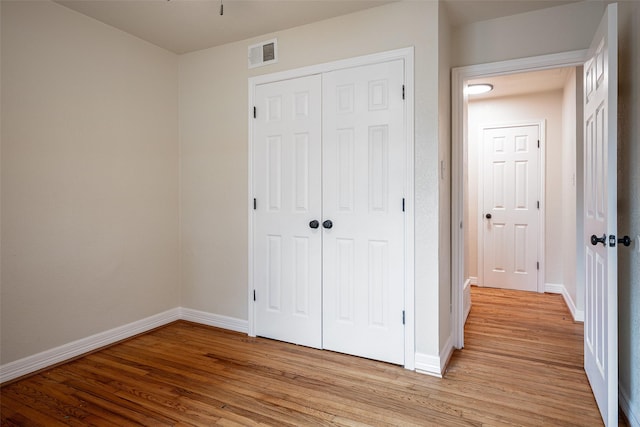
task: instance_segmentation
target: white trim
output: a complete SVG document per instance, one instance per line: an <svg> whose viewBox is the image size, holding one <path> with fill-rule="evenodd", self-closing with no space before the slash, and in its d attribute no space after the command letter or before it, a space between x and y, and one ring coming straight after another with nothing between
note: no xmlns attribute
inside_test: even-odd
<svg viewBox="0 0 640 427"><path fill-rule="evenodd" d="M546 192L546 119L533 119L527 120L508 121L482 124L479 129L478 142L481 149L477 157L478 168L477 185L477 212L482 213L484 208L484 130L511 127L538 126L538 136L540 143L538 154L538 193L537 197L540 204L538 211L537 256L538 265L536 289L538 293L544 293L545 265L545 218L546 202L545 198ZM478 218L477 228L478 232L477 243L477 269L480 282L485 284L484 275L484 216L480 214Z"/></svg>
<svg viewBox="0 0 640 427"><path fill-rule="evenodd" d="M248 333L248 321L230 317L187 308L181 308L181 320L188 321L238 332L244 333Z"/></svg>
<svg viewBox="0 0 640 427"><path fill-rule="evenodd" d="M586 50L580 50L553 54L456 68L452 70L452 206L452 275L453 290L452 294L453 310L453 321L452 325L454 344L456 348L462 348L464 344L464 300L463 296L464 274L464 212L464 193L465 163L467 144L466 132L467 120L467 96L463 93L463 88L466 81L475 78L571 66L582 66L586 56Z"/></svg>
<svg viewBox="0 0 640 427"><path fill-rule="evenodd" d="M477 285L477 278L473 277L469 277L465 282L463 291L464 305L464 320L465 324L471 309L472 303L471 296L471 292L470 285Z"/></svg>
<svg viewBox="0 0 640 427"><path fill-rule="evenodd" d="M446 370L446 367L454 351L453 341L453 337L450 335L440 352L440 356L434 356L421 353L415 353L415 368L416 372L442 378Z"/></svg>
<svg viewBox="0 0 640 427"><path fill-rule="evenodd" d="M414 251L414 97L414 47L410 47L367 55L252 77L248 81L248 154L249 177L248 184L248 245L248 332L249 336L255 336L255 305L253 299L254 280L253 257L253 234L254 230L253 221L253 187L252 165L253 142L253 113L255 87L260 84L270 83L343 69L385 62L400 59L404 60L405 102L405 127L404 131L406 152L405 205L405 267L404 271L405 283L405 351L405 360L404 367L411 370L415 369L415 310L414 306L415 294L414 274L415 268Z"/></svg>
<svg viewBox="0 0 640 427"><path fill-rule="evenodd" d="M415 370L416 372L434 376L438 378L442 378L442 372L440 366L440 358L437 356L433 356L425 354L419 353L415 353Z"/></svg>
<svg viewBox="0 0 640 427"><path fill-rule="evenodd" d="M0 366L0 384L57 364L91 352L179 320L183 320L243 333L247 333L248 327L248 322L244 320L210 313L192 309L178 307L128 324L62 345L52 349L5 364Z"/></svg>
<svg viewBox="0 0 640 427"><path fill-rule="evenodd" d="M563 284L558 284L546 283L545 285L544 292L562 295L566 305L570 311L572 315L573 320L577 322L584 322L584 310L578 310L571 296L568 292L566 288Z"/></svg>
<svg viewBox="0 0 640 427"><path fill-rule="evenodd" d="M175 308L138 321L65 344L55 348L5 364L0 366L0 384L8 381L68 360L82 355L117 342L165 325L180 319L180 308Z"/></svg>
<svg viewBox="0 0 640 427"><path fill-rule="evenodd" d="M549 283L545 283L544 288L544 292L547 293L558 294L562 294L567 291L566 290L564 285L560 284Z"/></svg>
<svg viewBox="0 0 640 427"><path fill-rule="evenodd" d="M619 403L620 407L624 413L631 427L640 427L640 413L634 412L633 408L630 403L630 400L624 390L619 385Z"/></svg>

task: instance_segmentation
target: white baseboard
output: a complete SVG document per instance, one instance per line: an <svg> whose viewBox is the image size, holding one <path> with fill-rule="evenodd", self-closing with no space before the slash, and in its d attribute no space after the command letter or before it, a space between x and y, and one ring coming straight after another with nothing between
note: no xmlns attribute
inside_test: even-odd
<svg viewBox="0 0 640 427"><path fill-rule="evenodd" d="M248 322L244 320L178 307L150 317L75 341L40 353L17 360L0 366L0 384L74 358L106 346L178 320L184 320L245 333L248 331Z"/></svg>
<svg viewBox="0 0 640 427"><path fill-rule="evenodd" d="M622 388L619 388L619 405L628 420L631 427L640 427L640 413L636 412L633 408L631 404L627 395Z"/></svg>
<svg viewBox="0 0 640 427"><path fill-rule="evenodd" d="M420 353L415 353L415 371L421 373L426 374L440 378L442 378L442 373L440 369L440 359L438 356L434 356Z"/></svg>
<svg viewBox="0 0 640 427"><path fill-rule="evenodd" d="M559 284L549 283L545 283L544 288L544 292L549 293L559 294L563 294L566 290L564 286L565 285Z"/></svg>
<svg viewBox="0 0 640 427"><path fill-rule="evenodd" d="M183 320L221 328L235 331L237 332L248 333L248 321L221 315L218 315L192 309L182 308L181 311L181 319Z"/></svg>
<svg viewBox="0 0 640 427"><path fill-rule="evenodd" d="M415 370L417 372L437 377L442 378L446 368L446 366L454 350L452 343L452 336L449 337L440 352L440 356L435 356L419 353L415 353Z"/></svg>
<svg viewBox="0 0 640 427"><path fill-rule="evenodd" d="M574 321L579 322L584 322L584 310L578 310L573 300L567 290L565 286L561 284L557 284L545 283L545 292L550 293L561 294L564 300L572 315Z"/></svg>
<svg viewBox="0 0 640 427"><path fill-rule="evenodd" d="M141 320L81 339L72 342L40 353L17 360L0 366L0 384L65 361L100 348L167 324L180 319L180 308L175 308Z"/></svg>
<svg viewBox="0 0 640 427"><path fill-rule="evenodd" d="M470 285L477 285L477 277L470 277L465 281L463 289L464 313L464 318L463 322L466 323L466 321L470 312L472 303L471 298L471 294Z"/></svg>

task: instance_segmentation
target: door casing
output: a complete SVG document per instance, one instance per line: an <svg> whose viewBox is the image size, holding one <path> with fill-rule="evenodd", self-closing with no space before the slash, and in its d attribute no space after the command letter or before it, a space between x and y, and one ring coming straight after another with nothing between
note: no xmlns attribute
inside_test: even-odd
<svg viewBox="0 0 640 427"><path fill-rule="evenodd" d="M248 313L248 336L255 336L255 307L253 297L254 284L253 253L254 246L253 237L253 190L252 186L253 154L253 114L255 85L285 80L349 68L400 59L404 60L405 102L404 142L406 155L405 164L406 171L405 192L404 260L405 328L404 350L405 356L405 369L415 370L415 350L414 269L414 148L414 47L400 49L299 68L248 78L248 106L247 110L248 130L248 196L247 200L248 214L248 285L247 291Z"/></svg>
<svg viewBox="0 0 640 427"><path fill-rule="evenodd" d="M467 130L468 99L463 89L468 81L473 79L565 67L573 67L582 66L587 56L587 50L572 51L462 67L452 69L452 174L452 207L451 211L452 237L451 265L452 269L452 308L451 312L452 336L454 347L460 349L464 347L464 323L465 319L464 300L464 286L465 282L464 271L465 260L464 253L465 242L464 237L464 199L465 165L467 153ZM579 207L578 215L582 215L582 207ZM579 263L584 262L578 258Z"/></svg>

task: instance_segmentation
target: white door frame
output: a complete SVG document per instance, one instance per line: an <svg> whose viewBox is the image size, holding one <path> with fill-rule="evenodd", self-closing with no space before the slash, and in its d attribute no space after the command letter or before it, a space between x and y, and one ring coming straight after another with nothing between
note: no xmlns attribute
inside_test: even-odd
<svg viewBox="0 0 640 427"><path fill-rule="evenodd" d="M404 61L405 98L405 117L404 130L406 179L405 180L405 222L404 231L405 259L404 263L405 319L405 335L404 339L405 369L415 370L415 324L414 295L415 291L414 280L414 47L400 49L320 64L252 77L248 81L248 186L248 293L247 297L248 309L248 336L255 336L255 308L253 296L254 282L253 257L253 191L252 184L253 120L254 94L256 85L285 80L337 70L401 59Z"/></svg>
<svg viewBox="0 0 640 427"><path fill-rule="evenodd" d="M539 132L540 147L538 151L538 197L540 205L538 211L537 255L539 266L537 273L537 292L541 293L545 293L545 261L545 210L546 204L544 199L546 192L545 193L546 147L546 119L539 119L537 120L528 120L509 122L500 122L483 124L480 133L489 128L532 126L538 126ZM484 173L482 173L484 162L484 151L479 151L478 160L478 172L477 207L478 217L477 258L478 284L484 287L484 256L483 252L484 236L484 216L481 215L484 205ZM484 144L483 139L477 139L480 141Z"/></svg>
<svg viewBox="0 0 640 427"><path fill-rule="evenodd" d="M451 222L452 226L452 316L453 338L454 346L459 349L464 347L464 320L465 316L464 307L464 248L465 244L463 227L465 222L464 215L464 186L467 150L467 105L468 99L463 90L468 80L479 78L564 67L571 67L582 66L587 57L587 50L578 50L566 52L455 68L452 71L452 214Z"/></svg>

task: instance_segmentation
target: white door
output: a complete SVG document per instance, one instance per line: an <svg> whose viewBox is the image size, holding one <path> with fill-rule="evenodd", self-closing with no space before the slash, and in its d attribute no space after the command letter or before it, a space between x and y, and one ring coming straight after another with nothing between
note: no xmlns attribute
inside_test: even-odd
<svg viewBox="0 0 640 427"><path fill-rule="evenodd" d="M540 125L528 125L485 128L483 132L483 193L482 226L483 286L530 291L538 291L538 249L539 227L539 151Z"/></svg>
<svg viewBox="0 0 640 427"><path fill-rule="evenodd" d="M256 113L253 139L254 243L255 330L257 335L318 348L322 347L321 228L312 228L321 218L321 76L311 76L286 81L260 85L255 89Z"/></svg>
<svg viewBox="0 0 640 427"><path fill-rule="evenodd" d="M585 296L584 349L585 369L605 424L611 426L618 424L617 281L617 170L617 26L617 4L612 4L608 6L589 51L589 58L584 66L584 120L585 124L584 171L585 192L584 196L585 260Z"/></svg>
<svg viewBox="0 0 640 427"><path fill-rule="evenodd" d="M388 62L331 72L323 75L323 220L332 222L331 228L324 228L323 252L324 275L323 346L327 349L399 364L404 364L404 220L403 203L405 178L403 76L403 60Z"/></svg>

